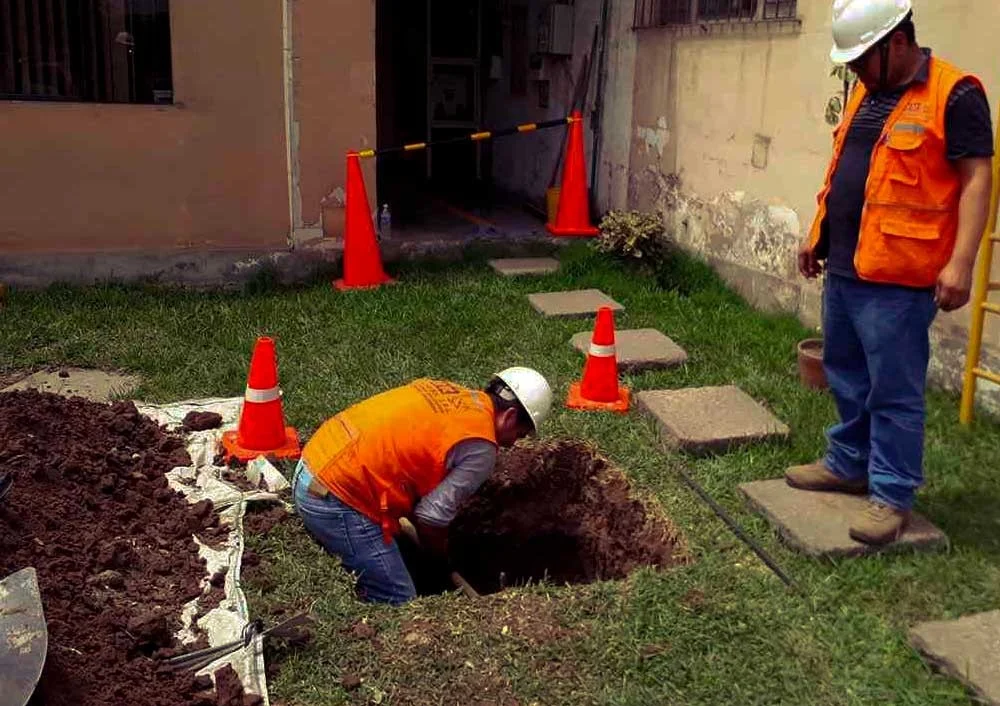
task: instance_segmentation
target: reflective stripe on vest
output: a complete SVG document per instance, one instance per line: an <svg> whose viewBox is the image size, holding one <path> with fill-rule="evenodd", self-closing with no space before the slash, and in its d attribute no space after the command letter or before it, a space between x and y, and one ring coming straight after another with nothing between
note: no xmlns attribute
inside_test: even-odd
<svg viewBox="0 0 1000 706"><path fill-rule="evenodd" d="M271 388L259 390L247 387L245 393L245 401L253 403L266 403L275 401L280 398L280 388L276 386Z"/></svg>

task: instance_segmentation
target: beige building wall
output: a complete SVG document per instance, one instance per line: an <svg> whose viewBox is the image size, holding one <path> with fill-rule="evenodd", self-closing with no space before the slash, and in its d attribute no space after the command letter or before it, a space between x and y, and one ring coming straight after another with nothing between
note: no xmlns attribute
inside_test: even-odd
<svg viewBox="0 0 1000 706"><path fill-rule="evenodd" d="M773 27L715 36L679 36L664 28L637 31L628 203L633 208L664 210L680 243L709 259L748 299L765 308L796 313L809 325L819 325L820 285L805 282L796 274L796 249L815 215L815 198L831 153L830 126L823 120L827 101L842 88L830 74L830 0L798 0L801 29L788 31ZM995 112L1000 96L1000 68L992 47L992 28L1000 25L1000 4L978 0L914 0L918 41L954 63L982 77ZM935 359L932 372L937 382L954 388L959 379L967 337L968 308L960 312L940 316L935 327ZM1000 370L1000 325L994 321L986 332L992 368ZM1000 256L995 270L1000 278Z"/></svg>
<svg viewBox="0 0 1000 706"><path fill-rule="evenodd" d="M290 239L303 240L321 235L321 201L332 193L332 219L341 220L346 150L373 145L375 138L374 0L172 0L170 4L174 102L170 106L0 101L0 254L192 251L287 248ZM375 193L373 165L369 164L366 179L370 197Z"/></svg>
<svg viewBox="0 0 1000 706"><path fill-rule="evenodd" d="M375 21L375 0L291 0L293 10L293 99L292 136L295 158L295 206L297 210L296 228L304 231L303 238L322 236L321 213L330 236L342 233L343 205L346 166L345 157L348 150L375 147L376 138L375 60L376 52ZM374 160L363 160L363 167L368 195L373 207L376 190Z"/></svg>
<svg viewBox="0 0 1000 706"><path fill-rule="evenodd" d="M172 0L171 5L175 106L0 102L0 215L0 252L109 250L281 246L287 241L289 221L283 94L281 3L258 0Z"/></svg>

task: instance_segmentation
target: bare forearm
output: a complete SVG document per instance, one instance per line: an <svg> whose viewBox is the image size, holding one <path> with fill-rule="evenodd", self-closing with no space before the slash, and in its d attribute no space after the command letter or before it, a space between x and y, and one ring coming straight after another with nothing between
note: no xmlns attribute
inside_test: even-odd
<svg viewBox="0 0 1000 706"><path fill-rule="evenodd" d="M972 268L976 259L984 230L987 224L992 184L992 175L988 167L984 169L977 169L964 184L960 199L957 239L952 258L953 262Z"/></svg>

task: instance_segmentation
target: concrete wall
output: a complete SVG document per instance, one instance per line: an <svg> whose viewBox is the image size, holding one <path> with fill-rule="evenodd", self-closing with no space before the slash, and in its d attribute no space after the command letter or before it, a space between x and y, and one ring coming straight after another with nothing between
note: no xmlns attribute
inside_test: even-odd
<svg viewBox="0 0 1000 706"><path fill-rule="evenodd" d="M816 195L831 153L830 127L823 121L827 102L841 87L830 75L830 0L799 0L800 31L773 28L715 36L679 36L666 29L639 30L637 37L628 196L630 207L661 210L667 215L674 234L683 245L714 263L723 275L754 303L765 308L796 313L808 324L819 324L819 285L804 283L795 270L796 249L814 217ZM993 107L1000 98L1000 68L990 50L993 27L1000 23L1000 4L971 0L914 0L919 42L984 79ZM968 310L941 316L935 325L936 357L932 368L935 382L952 388L958 383L966 341ZM994 322L988 330L988 356L995 369L1000 366L1000 326Z"/></svg>
<svg viewBox="0 0 1000 706"><path fill-rule="evenodd" d="M281 2L262 0L171 0L175 106L22 103L0 102L0 215L0 251L81 251L191 247L282 246L289 232L289 220L283 95Z"/></svg>
<svg viewBox="0 0 1000 706"><path fill-rule="evenodd" d="M306 229L306 235L319 236L323 200L333 207L325 215L329 234L336 235L342 230L342 206L345 177L345 155L348 150L374 147L376 140L375 55L375 0L293 0L293 71L294 92L292 133L294 147L298 217L296 227ZM369 198L373 206L376 190L374 161L366 160L363 167Z"/></svg>
<svg viewBox="0 0 1000 706"><path fill-rule="evenodd" d="M138 251L285 248L289 241L320 237L322 202L330 194L328 216L336 229L341 221L346 151L375 144L375 12L373 0L173 0L170 4L175 105L165 106L22 102L0 102L0 214L0 253ZM375 181L373 163L365 165L369 194L374 199ZM133 269L140 275L143 259Z"/></svg>

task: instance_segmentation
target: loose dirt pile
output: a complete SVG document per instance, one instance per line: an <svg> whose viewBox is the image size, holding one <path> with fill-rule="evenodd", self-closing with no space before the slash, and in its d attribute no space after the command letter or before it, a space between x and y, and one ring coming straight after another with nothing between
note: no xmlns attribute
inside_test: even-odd
<svg viewBox="0 0 1000 706"><path fill-rule="evenodd" d="M627 479L599 456L593 448L581 442L566 441L511 449L501 455L498 469L461 511L450 530L450 552L454 567L482 593L496 592L507 586L545 579L555 583L579 583L622 578L641 566L663 567L684 561L676 533L665 519L656 516L631 495Z"/></svg>
<svg viewBox="0 0 1000 706"><path fill-rule="evenodd" d="M218 526L218 517L208 501L192 506L168 487L165 471L191 462L180 437L168 434L126 402L107 405L31 391L0 394L0 469L14 473L16 485L0 507L0 577L30 565L37 569L49 633L49 649L42 681L31 704L35 706L205 706L218 703L205 681L161 670L156 658L180 650L171 636L180 628L179 615L184 604L201 595L205 567L190 536Z"/></svg>

